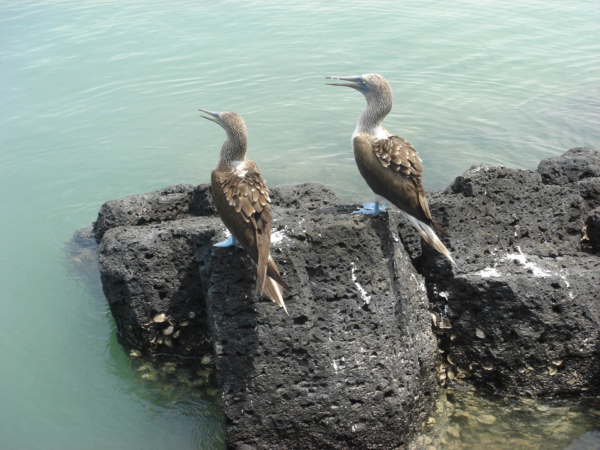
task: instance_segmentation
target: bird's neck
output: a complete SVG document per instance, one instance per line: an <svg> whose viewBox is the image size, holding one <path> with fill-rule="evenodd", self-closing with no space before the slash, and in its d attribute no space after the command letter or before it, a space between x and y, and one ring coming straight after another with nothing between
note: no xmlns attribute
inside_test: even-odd
<svg viewBox="0 0 600 450"><path fill-rule="evenodd" d="M384 119L391 110L392 106L392 101L385 98L381 98L376 100L367 101L367 106L361 113L358 120L357 126L353 135L363 132L379 137L385 132L382 127L382 123Z"/></svg>
<svg viewBox="0 0 600 450"><path fill-rule="evenodd" d="M221 150L219 160L217 166L218 169L231 171L236 169L239 165L245 161L246 152L247 150L247 135L233 132L231 133L227 133L227 139L224 143Z"/></svg>

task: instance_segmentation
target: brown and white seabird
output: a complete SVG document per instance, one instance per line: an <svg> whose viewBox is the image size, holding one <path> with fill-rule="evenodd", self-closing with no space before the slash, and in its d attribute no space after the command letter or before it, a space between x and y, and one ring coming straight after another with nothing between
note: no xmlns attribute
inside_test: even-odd
<svg viewBox="0 0 600 450"><path fill-rule="evenodd" d="M233 237L214 246L225 247L238 243L244 248L256 265L257 269L257 277L256 294L261 295L265 292L269 298L287 311L282 295L283 287L287 288L270 253L271 229L270 199L268 189L255 163L246 158L247 146L247 132L245 124L241 116L233 112L215 112L199 109L208 115L202 117L218 124L225 130L227 138L222 147L217 166L211 175L211 188L215 206L220 217Z"/></svg>
<svg viewBox="0 0 600 450"><path fill-rule="evenodd" d="M456 264L449 252L437 236L434 229L447 236L445 229L432 219L422 183L423 164L415 149L404 139L391 134L382 126L382 122L392 108L393 96L391 86L385 78L378 74L368 74L360 76L334 76L326 78L345 81L349 83L327 83L333 86L344 86L354 88L364 95L368 105L360 114L356 128L352 136L352 144L357 165L362 176L375 194L386 199L398 208L416 229L423 239L455 265ZM374 214L379 213L379 202L375 200L374 207L367 204L358 212Z"/></svg>

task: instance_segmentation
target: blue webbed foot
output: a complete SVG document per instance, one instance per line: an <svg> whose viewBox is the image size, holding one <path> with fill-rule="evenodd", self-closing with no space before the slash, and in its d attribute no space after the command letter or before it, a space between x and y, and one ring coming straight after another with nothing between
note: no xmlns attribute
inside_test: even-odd
<svg viewBox="0 0 600 450"><path fill-rule="evenodd" d="M383 212L385 211L387 207L387 203L383 203L380 207L379 202L375 202L373 203L364 203L362 208L358 210L351 213L352 214L378 214L379 212Z"/></svg>
<svg viewBox="0 0 600 450"><path fill-rule="evenodd" d="M239 243L232 234L229 238L223 241L214 244L215 247L228 247L233 246L239 244Z"/></svg>

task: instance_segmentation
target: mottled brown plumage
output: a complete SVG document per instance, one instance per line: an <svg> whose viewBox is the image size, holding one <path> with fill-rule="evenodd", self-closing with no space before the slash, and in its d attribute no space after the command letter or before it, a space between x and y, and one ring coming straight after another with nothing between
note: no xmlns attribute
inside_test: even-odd
<svg viewBox="0 0 600 450"><path fill-rule="evenodd" d="M357 165L361 174L374 193L385 198L404 212L424 223L447 235L446 230L432 219L422 182L423 178L423 164L415 149L405 139L392 135L386 138L380 139L368 133L360 132L354 137L353 146ZM380 164L376 164L374 155Z"/></svg>
<svg viewBox="0 0 600 450"><path fill-rule="evenodd" d="M221 219L231 233L248 253L257 266L257 293L262 294L264 289L265 275L271 277L281 285L286 286L280 275L276 265L270 255L271 226L270 199L266 185L254 162L246 159L243 164L243 171L222 171L217 168L211 173L211 187L216 208Z"/></svg>
<svg viewBox="0 0 600 450"><path fill-rule="evenodd" d="M384 167L389 167L395 171L400 173L406 177L413 177L417 182L422 182L422 174L423 168L422 161L412 146L404 139L397 136L390 136L385 139L373 138L370 143L374 152L377 156Z"/></svg>
<svg viewBox="0 0 600 450"><path fill-rule="evenodd" d="M217 123L225 129L228 138L223 145L219 161L216 168L211 175L211 188L216 209L221 219L233 236L247 252L257 266L257 279L256 292L261 296L264 292L276 303L287 311L282 295L282 287L287 287L280 274L276 264L270 254L271 226L270 199L268 189L255 163L245 157L247 142L247 136L245 126L241 117L235 113L230 112L216 113L205 111L215 118L204 117Z"/></svg>

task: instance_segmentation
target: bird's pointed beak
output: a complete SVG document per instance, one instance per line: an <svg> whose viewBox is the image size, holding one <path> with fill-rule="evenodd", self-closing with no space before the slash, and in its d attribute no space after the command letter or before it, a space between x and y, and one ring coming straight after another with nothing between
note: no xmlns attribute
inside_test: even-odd
<svg viewBox="0 0 600 450"><path fill-rule="evenodd" d="M199 109L199 111L203 112L209 115L209 116L200 115L200 117L204 118L208 120L218 124L221 125L220 112L208 111L209 110Z"/></svg>
<svg viewBox="0 0 600 450"><path fill-rule="evenodd" d="M350 83L327 83L327 85L336 86L341 86L350 87L355 89L364 94L368 93L368 89L366 86L366 80L361 76L330 76L325 79L332 79L344 81L348 81Z"/></svg>
<svg viewBox="0 0 600 450"><path fill-rule="evenodd" d="M327 85L338 86L343 86L357 88L361 86L364 82L364 79L360 76L331 76L324 79L332 79L345 81L349 81L351 83L327 83Z"/></svg>

